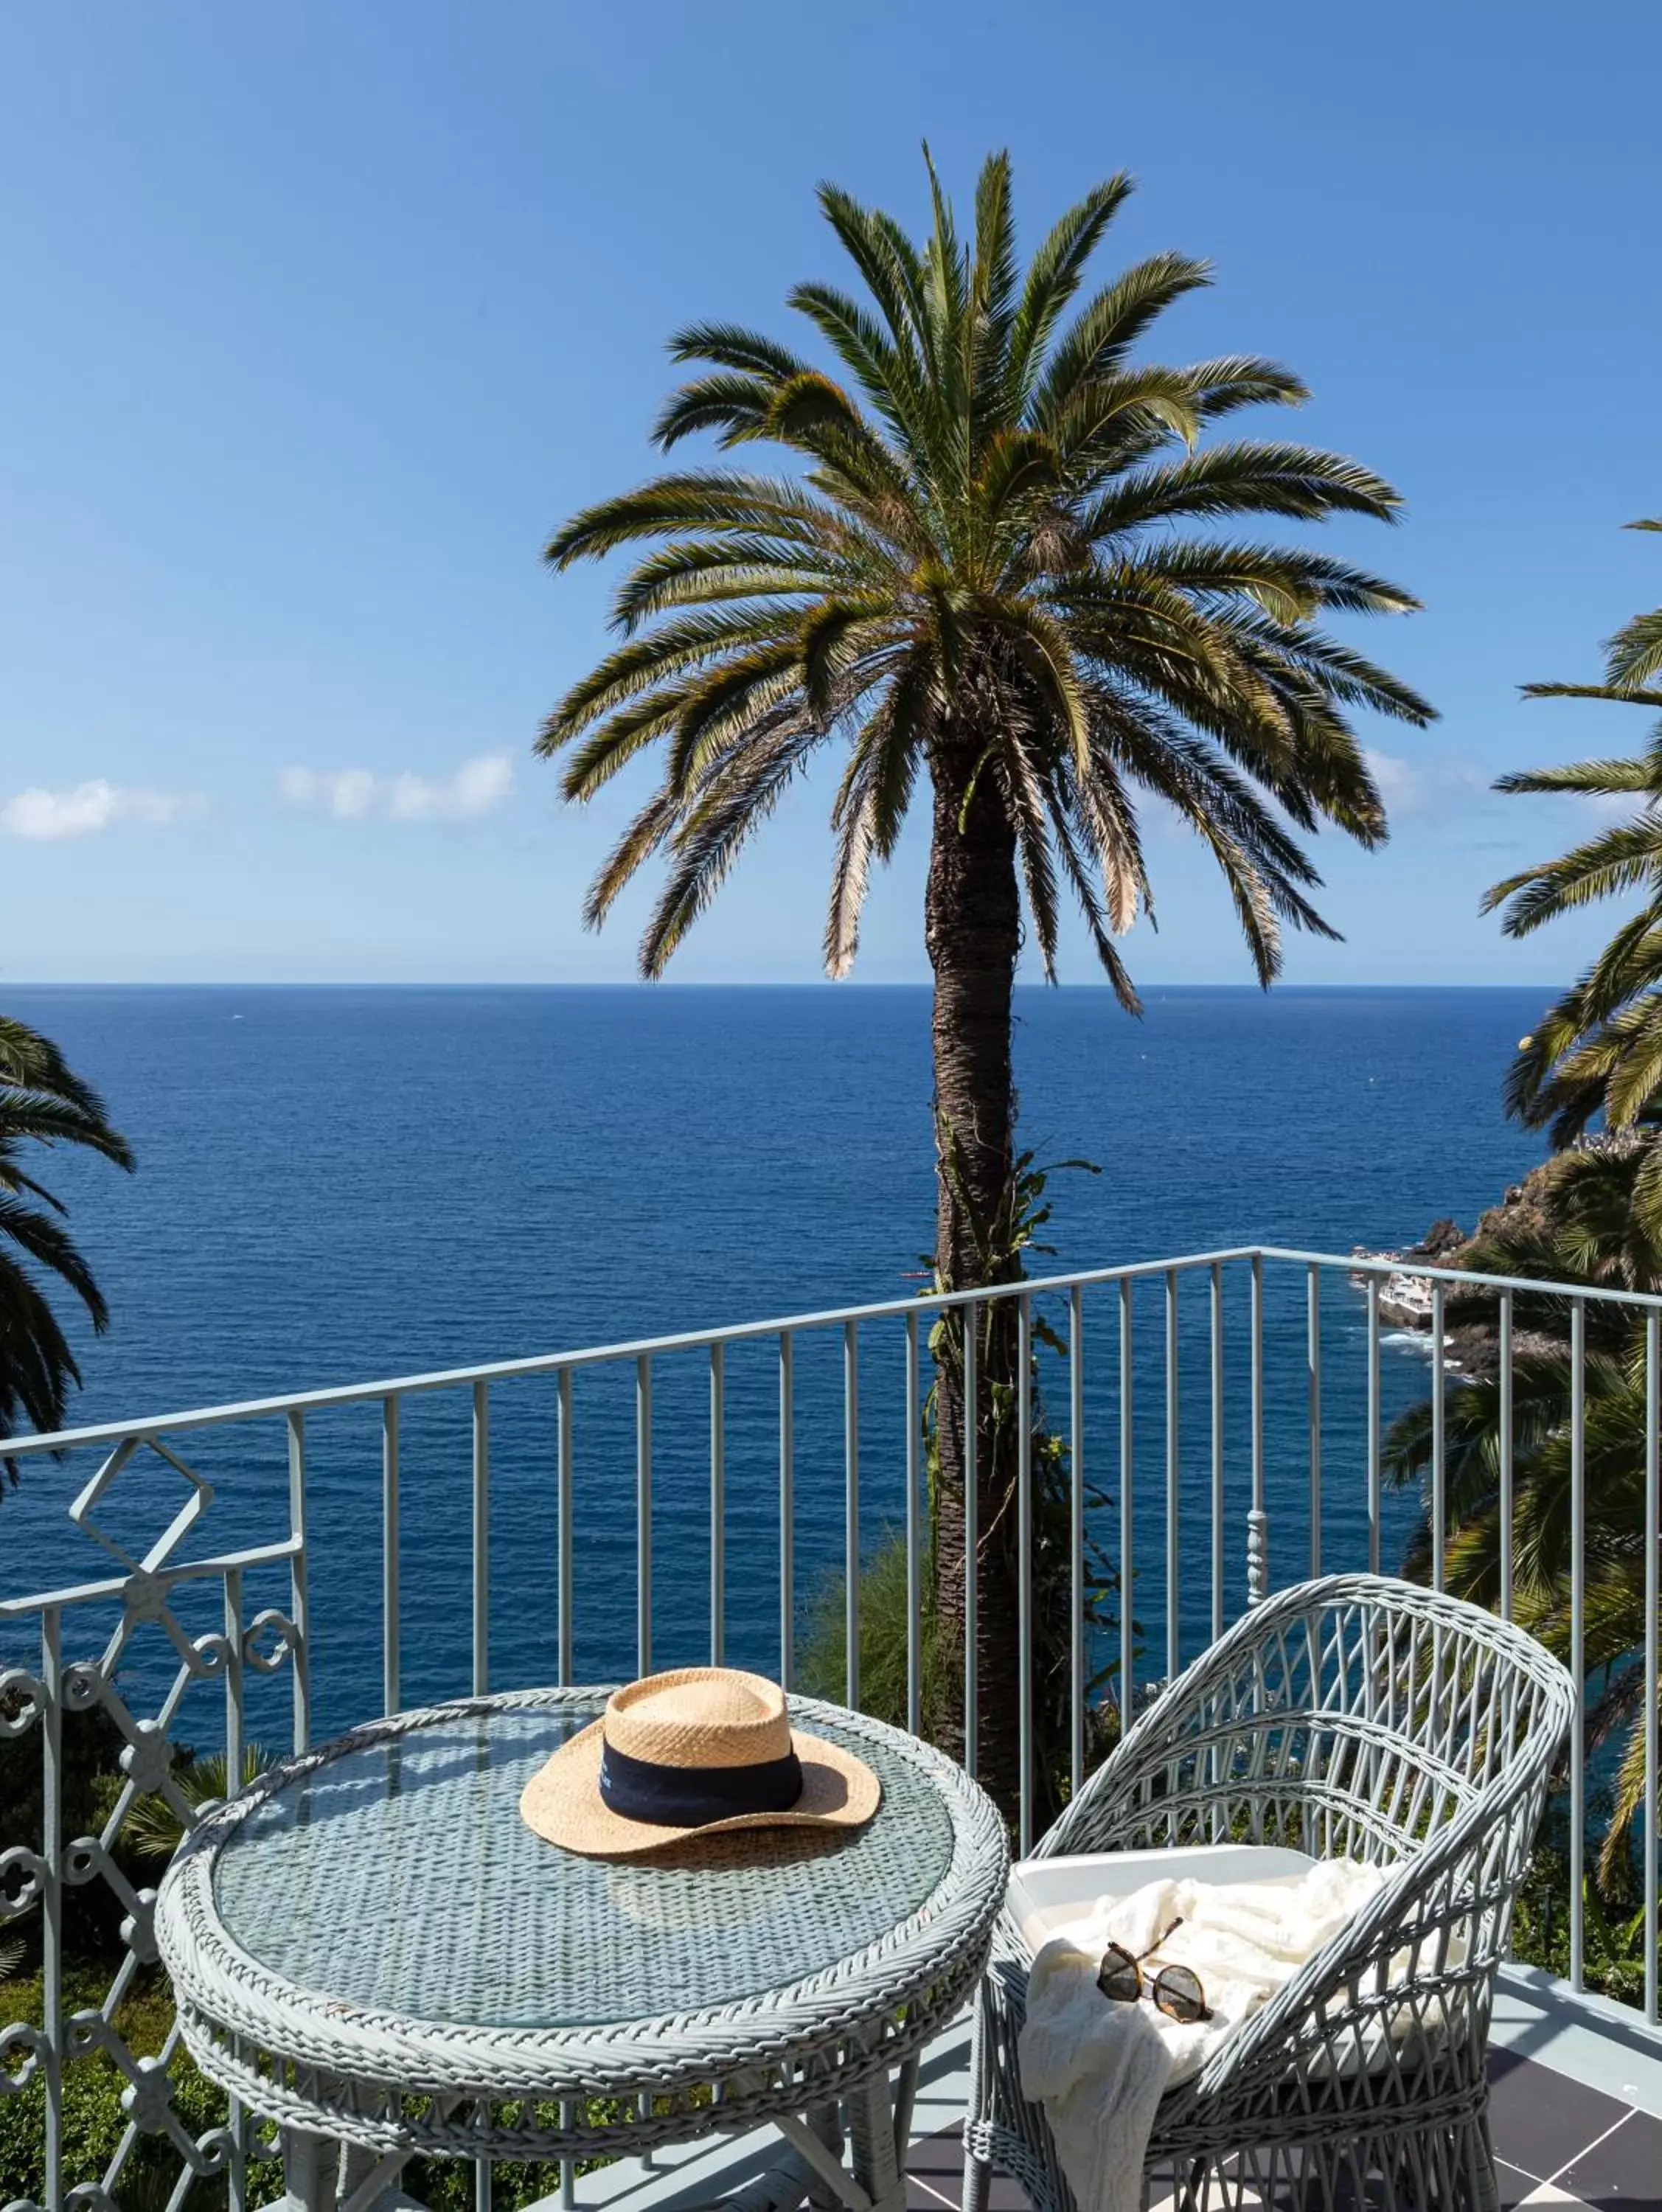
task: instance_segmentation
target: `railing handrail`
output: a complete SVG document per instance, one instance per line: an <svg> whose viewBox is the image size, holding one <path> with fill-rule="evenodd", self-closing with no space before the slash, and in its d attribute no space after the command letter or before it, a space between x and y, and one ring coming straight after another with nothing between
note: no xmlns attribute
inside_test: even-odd
<svg viewBox="0 0 1662 2212"><path fill-rule="evenodd" d="M1132 1279L1188 1272L1236 1261L1286 1261L1358 1273L1396 1274L1496 1290L1627 1305L1641 1310L1662 1309L1662 1295L1527 1278L1495 1275L1410 1261L1252 1244L981 1286L953 1293L922 1289L910 1296L380 1380L265 1397L55 1431L0 1437L0 1451L6 1458L58 1452L256 1419L371 1402L463 1385L535 1376L814 1330L1011 1297L1039 1296Z"/></svg>
<svg viewBox="0 0 1662 2212"><path fill-rule="evenodd" d="M64 2201L64 2067L80 2045L63 1984L64 1885L83 1880L64 1790L64 1716L98 1709L130 1748L123 1798L97 1849L104 1851L180 1737L187 1697L193 1749L218 1689L227 1773L242 1773L251 1715L273 1744L289 1733L257 1678L286 1669L295 1750L313 1741L314 1657L338 1686L318 1718L368 1705L379 1626L380 1710L393 1715L437 1683L492 1687L492 1631L515 1679L650 1674L655 1623L716 1664L761 1656L777 1590L777 1680L795 1692L799 1627L819 1628L801 1569L840 1579L839 1658L847 1703L858 1708L869 1540L904 1479L904 1528L883 1523L885 1546L904 1546L906 1718L923 1722L928 1585L945 1571L962 1594L939 1613L962 1653L961 1759L973 1777L1001 1725L999 1771L1027 1852L1043 1813L1040 1774L1082 1787L1106 1706L1135 1715L1152 1669L1174 1680L1199 1643L1286 1582L1331 1571L1336 1554L1379 1572L1416 1504L1389 1512L1390 1431L1410 1390L1384 1386L1383 1330L1409 1324L1428 1362L1419 1509L1433 1588L1449 1577L1470 1434L1450 1403L1473 1364L1493 1370L1500 1613L1514 1616L1514 1536L1537 1429L1518 1434L1520 1397L1536 1414L1516 1324L1543 1305L1567 1316L1568 1373L1550 1376L1549 1416L1569 1441L1568 1660L1581 1711L1568 1757L1569 1843L1564 1882L1571 1984L1586 1981L1589 1595L1589 1312L1607 1311L1644 1350L1644 1710L1662 1695L1662 1294L1477 1272L1404 1254L1336 1253L1251 1243L946 1291L915 1277L889 1298L0 1439L0 1458L85 1449L68 1522L100 1552L94 1580L0 1597L8 1686L0 1729L39 1729L42 1814L0 1909L41 1902L44 2026L21 2029L46 2096L47 2204ZM957 1308L962 1540L928 1553L937 1476L929 1449L927 1328ZM1662 2028L1662 1754L1652 1729L1643 1741L1645 2019ZM190 1432L255 1425L268 1444L237 1483L258 1508L203 1539L192 1534L215 1497ZM988 1638L981 1603L985 1522L1009 1504L1014 1570ZM1039 1702L1035 1638L1067 1591L1066 1713ZM402 1401L447 1390L459 1418L443 1441L414 1422L417 1480L404 1486ZM427 1571L406 1595L403 1577L433 1528L470 1571L452 1576L436 1632ZM1494 1322L1493 1346L1472 1362L1449 1328L1464 1294ZM505 1492L492 1589L492 1389L498 1382ZM575 1376L586 1369L633 1384L632 1469L621 1392L604 1407ZM1037 1425L1035 1347L1042 1336L1067 1363ZM575 1533L593 1497L608 1549L592 1573ZM1012 1328L989 1376L981 1323L1001 1304ZM245 2202L247 2128L232 2135L231 2205ZM129 2130L98 2185L109 2202L138 2134ZM1014 1447L984 1484L985 1451L1008 1417ZM335 1507L350 1495L356 1548L326 1560L344 1525ZM135 2081L138 2063L112 2026L105 2047ZM420 1620L422 1653L405 1680L404 1629ZM346 1426L309 1417L349 1405L372 1409ZM330 1632L314 1644L313 1569ZM129 1957L143 1954L143 1917L127 1922ZM758 1387L776 1364L776 1419ZM796 1358L811 1334L832 1362ZM674 1380L654 1407L654 1361ZM507 1385L541 1376L534 1404ZM684 1386L707 1368L705 1407Z"/></svg>
<svg viewBox="0 0 1662 2212"><path fill-rule="evenodd" d="M1397 1275L1562 1298L1629 1305L1641 1310L1662 1309L1662 1293L1647 1293L1568 1281L1485 1273L1474 1270L1421 1262L1403 1255L1385 1259L1361 1253L1342 1255L1268 1245L1251 1247L1248 1252L1211 1255L1217 1258L1251 1256L1267 1261L1294 1261L1328 1267L1342 1267L1353 1273ZM1180 1267L1190 1263L1175 1261L1164 1264Z"/></svg>

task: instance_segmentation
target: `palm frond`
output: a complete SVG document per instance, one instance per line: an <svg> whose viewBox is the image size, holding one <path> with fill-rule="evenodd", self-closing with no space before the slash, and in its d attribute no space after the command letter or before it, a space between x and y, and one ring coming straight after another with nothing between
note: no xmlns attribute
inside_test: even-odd
<svg viewBox="0 0 1662 2212"><path fill-rule="evenodd" d="M1165 310L1186 294L1210 284L1209 264L1178 252L1162 252L1140 262L1097 294L1056 344L1033 398L1032 411L1036 424L1049 428L1084 385L1098 380L1122 363L1138 338Z"/></svg>
<svg viewBox="0 0 1662 2212"><path fill-rule="evenodd" d="M1409 686L1315 626L1322 615L1403 612L1416 602L1391 581L1332 556L1183 529L1213 518L1395 517L1398 495L1361 462L1300 444L1250 439L1203 444L1208 424L1251 405L1299 404L1306 388L1290 370L1254 354L1229 354L1175 367L1133 357L1166 308L1210 280L1207 264L1179 252L1154 254L1087 293L1086 270L1131 184L1112 177L1067 212L1021 265L1008 157L995 153L981 168L967 240L926 149L931 219L921 240L831 184L819 197L855 281L803 283L789 295L813 352L722 320L691 324L671 343L687 375L657 420L661 447L702 434L726 449L760 443L782 454L776 475L725 465L679 469L583 510L550 539L551 565L633 552L612 609L619 639L549 715L538 749L561 756L567 796L585 800L649 755L662 783L631 816L590 889L586 918L597 926L644 866L666 871L641 951L643 972L656 975L816 747L839 755L825 957L838 974L852 961L872 866L892 854L920 774L997 792L1034 948L1053 973L1064 889L1080 905L1102 966L1126 1005L1135 999L1113 938L1154 906L1136 801L1168 802L1208 845L1231 891L1261 981L1275 973L1286 927L1331 933L1306 895L1318 880L1299 838L1327 820L1367 844L1384 836L1384 811L1351 719L1359 711L1424 723L1432 710Z"/></svg>
<svg viewBox="0 0 1662 2212"><path fill-rule="evenodd" d="M1089 504L1081 519L1082 532L1094 544L1160 522L1242 514L1275 515L1297 520L1319 520L1334 513L1355 513L1382 520L1395 520L1400 512L1401 498L1387 483L1357 461L1300 446L1233 441L1179 459L1162 462L1134 471Z"/></svg>
<svg viewBox="0 0 1662 2212"><path fill-rule="evenodd" d="M1520 872L1490 887L1483 896L1481 911L1487 913L1503 908L1502 927L1507 935L1520 939L1562 915L1642 885L1656 869L1662 856L1662 819L1642 818L1636 822L1615 825L1555 860Z"/></svg>
<svg viewBox="0 0 1662 2212"><path fill-rule="evenodd" d="M1057 321L1075 295L1088 261L1113 217L1135 187L1123 172L1097 187L1061 217L1040 244L1031 261L1012 329L1008 353L1008 407L1011 421L1018 420L1029 398L1035 364L1044 357Z"/></svg>
<svg viewBox="0 0 1662 2212"><path fill-rule="evenodd" d="M68 1231L65 1204L24 1165L27 1147L77 1146L131 1172L135 1158L127 1140L113 1125L97 1090L72 1071L57 1044L12 1018L0 1017L0 1468L15 1483L20 1462L5 1454L3 1439L23 1425L45 1432L62 1428L69 1391L81 1382L81 1370L47 1293L61 1285L81 1304L95 1334L107 1330L111 1316L91 1267Z"/></svg>

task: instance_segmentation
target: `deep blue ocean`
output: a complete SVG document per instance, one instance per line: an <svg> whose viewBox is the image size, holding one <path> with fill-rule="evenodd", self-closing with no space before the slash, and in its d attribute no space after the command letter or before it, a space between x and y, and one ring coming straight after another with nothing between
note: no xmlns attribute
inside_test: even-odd
<svg viewBox="0 0 1662 2212"><path fill-rule="evenodd" d="M113 1314L106 1338L79 1336L86 1380L72 1417L88 1423L906 1295L933 1236L928 992L921 988L10 988L6 1009L50 1033L100 1089L139 1155L133 1177L65 1155L46 1164ZM1503 1069L1543 994L1508 989L1165 989L1135 1023L1099 989L1021 992L1017 1050L1024 1139L1043 1160L1083 1154L1103 1170L1054 1178L1050 1272L1267 1242L1334 1251L1413 1241L1440 1214L1469 1224L1539 1156L1500 1109ZM367 1407L313 1418L309 1431L315 1725L329 1731L380 1708L379 1413ZM407 1699L460 1692L468 1684L469 1410L466 1391L409 1401L404 1425L404 1675ZM492 1401L492 1682L503 1686L553 1678L556 1647L554 1386L539 1380L498 1387ZM633 1365L577 1377L575 1647L580 1677L630 1673L635 1652ZM697 1356L659 1363L654 1412L654 1664L707 1656L708 1368ZM776 1352L762 1344L728 1358L728 1656L777 1667ZM1309 1469L1303 1276L1290 1269L1270 1284L1265 1437L1273 1566L1284 1577L1301 1566ZM806 1619L842 1544L841 1341L831 1333L797 1351L798 1613ZM1330 1564L1356 1564L1364 1539L1361 1300L1336 1275L1324 1297L1324 1549ZM1165 1413L1160 1288L1150 1284L1137 1306L1137 1603L1151 1674L1163 1671ZM33 1462L0 1505L0 1595L97 1574L98 1554L62 1517L91 1462ZM217 1493L193 1547L281 1534L288 1503L281 1424L203 1432L180 1445ZM1185 1530L1177 1599L1185 1656L1206 1634L1208 1465L1205 1286L1182 1293L1180 1442ZM890 1323L861 1338L861 1535L869 1547L902 1512L901 1334ZM1087 1301L1087 1472L1117 1494L1116 1310L1105 1291ZM1229 1282L1226 1526L1232 1599L1243 1573L1246 1470L1245 1279ZM180 1502L179 1477L134 1465L101 1517L137 1549ZM1424 1391L1424 1351L1394 1342L1385 1364L1387 1413ZM154 1704L166 1674L154 1633L129 1670L135 1702ZM0 1658L30 1656L29 1635L0 1626ZM1040 1369L1065 1419L1063 1370L1047 1352ZM1408 1507L1394 1502L1386 1546L1399 1545Z"/></svg>

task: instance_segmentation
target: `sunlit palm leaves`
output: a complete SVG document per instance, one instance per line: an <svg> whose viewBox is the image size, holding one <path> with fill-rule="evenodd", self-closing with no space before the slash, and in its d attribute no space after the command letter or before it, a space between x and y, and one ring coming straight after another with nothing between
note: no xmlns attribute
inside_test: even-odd
<svg viewBox="0 0 1662 2212"><path fill-rule="evenodd" d="M1602 1112L1609 1127L1618 1129L1641 1121L1662 1085L1662 723L1657 724L1644 750L1636 756L1590 760L1504 776L1495 787L1508 793L1569 794L1604 803L1621 814L1568 853L1496 884L1485 896L1484 911L1502 908L1506 933L1520 938L1566 914L1612 897L1641 895L1641 908L1616 932L1593 963L1548 1012L1519 1052L1508 1079L1507 1100L1513 1110L1532 1126L1549 1126L1555 1144L1565 1144ZM1662 709L1662 608L1634 618L1608 642L1604 682L1597 685L1531 684L1525 696L1590 698ZM1662 1234L1662 1153L1653 1154L1635 1186L1635 1202L1649 1220L1651 1235ZM1630 526L1654 532L1662 523L1648 520Z"/></svg>
<svg viewBox="0 0 1662 2212"><path fill-rule="evenodd" d="M930 170L934 224L921 249L889 218L826 186L819 202L858 283L800 284L789 299L819 343L814 358L741 327L701 323L673 338L673 358L695 372L666 404L654 433L665 452L698 433L730 453L758 445L783 453L781 474L726 465L679 469L575 515L547 549L557 568L628 547L638 556L614 599L615 649L569 690L546 722L539 749L565 755L565 794L586 801L647 752L661 779L597 875L585 911L596 926L640 868L659 860L667 872L640 949L643 972L657 976L782 793L827 743L841 753L825 957L833 975L853 962L872 866L892 857L919 780L952 748L995 788L1014 832L1031 927L1047 973L1054 972L1062 899L1071 894L1122 1000L1135 997L1113 940L1153 906L1136 805L1141 793L1166 800L1211 850L1226 878L1260 980L1275 975L1286 927L1330 933L1308 896L1319 880L1299 840L1324 818L1369 845L1385 835L1382 805L1348 718L1359 707L1422 724L1430 710L1410 689L1316 626L1323 613L1397 611L1415 604L1400 588L1330 555L1194 532L1265 516L1309 523L1341 513L1391 519L1397 496L1360 463L1292 443L1204 440L1212 425L1250 405L1302 400L1299 380L1272 362L1238 356L1167 368L1132 359L1158 316L1209 279L1203 263L1159 253L1081 300L1088 262L1131 185L1117 176L1068 212L1020 267L1004 155L983 167L968 240Z"/></svg>
<svg viewBox="0 0 1662 2212"><path fill-rule="evenodd" d="M1627 1730L1603 1862L1607 1880L1623 1869L1644 1790L1643 1674L1630 1662L1645 1639L1646 1328L1641 1310L1595 1299L1586 1302L1583 1454L1586 1502L1585 1661L1592 1690L1587 1722L1593 1741ZM1514 1502L1512 1525L1514 1618L1562 1657L1570 1656L1572 1565L1572 1363L1568 1297L1515 1291L1513 1315L1522 1341L1513 1364L1512 1412ZM1507 1222L1466 1249L1462 1264L1477 1272L1610 1290L1662 1290L1662 1255L1634 1207L1634 1185L1646 1170L1647 1148L1635 1146L1564 1155L1551 1165L1546 1224L1539 1230ZM1446 1587L1491 1607L1501 1602L1502 1412L1499 1376L1492 1368L1464 1379L1446 1401ZM1387 1442L1386 1466L1396 1482L1429 1487L1434 1423L1428 1401L1396 1422ZM1495 1322L1494 1295L1475 1288L1449 1295L1449 1322ZM1429 1580L1431 1540L1427 1521L1409 1551L1408 1571Z"/></svg>
<svg viewBox="0 0 1662 2212"><path fill-rule="evenodd" d="M91 1272L64 1225L64 1206L33 1174L33 1148L69 1145L88 1148L125 1169L134 1164L127 1143L112 1127L97 1093L75 1076L53 1043L22 1024L0 1017L0 1439L23 1424L43 1431L62 1426L68 1388L81 1380L74 1353L48 1299L47 1285L53 1276L79 1297L98 1332L107 1326L107 1310ZM0 1462L15 1480L16 1462L5 1461L0 1446Z"/></svg>

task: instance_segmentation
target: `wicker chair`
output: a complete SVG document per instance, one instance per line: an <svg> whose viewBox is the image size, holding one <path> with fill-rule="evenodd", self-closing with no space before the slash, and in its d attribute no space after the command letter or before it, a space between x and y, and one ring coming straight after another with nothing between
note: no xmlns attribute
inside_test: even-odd
<svg viewBox="0 0 1662 2212"><path fill-rule="evenodd" d="M1145 2203L1171 2189L1182 2212L1263 2204L1449 2211L1498 2205L1488 2128L1486 2054L1492 1990L1553 1767L1575 1711L1570 1677L1535 1641L1478 1608L1398 1581L1344 1575L1290 1588L1261 1602L1152 1704L1038 1845L1037 1856L1236 1842L1291 1845L1315 1857L1346 1856L1394 1869L1372 1902L1190 2081L1168 2092L1157 2111L1145 2172ZM1032 1954L1007 1911L977 2008L965 2212L984 2212L992 2164L1017 2179L1040 2212L1075 2212L1042 2110L1022 2098L1016 2054Z"/></svg>

